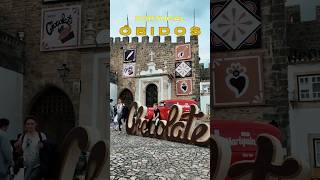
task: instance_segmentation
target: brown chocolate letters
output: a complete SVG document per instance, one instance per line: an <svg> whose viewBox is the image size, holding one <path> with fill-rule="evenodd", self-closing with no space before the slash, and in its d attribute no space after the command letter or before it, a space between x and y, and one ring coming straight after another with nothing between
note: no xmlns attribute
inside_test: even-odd
<svg viewBox="0 0 320 180"><path fill-rule="evenodd" d="M191 105L190 112L186 113L182 113L182 107L179 105L173 105L169 113L168 120L161 120L156 128L154 124L151 125L150 129L144 130L146 127L148 121L145 118L147 111L147 107L141 106L138 102L134 102L131 108L130 112L129 117L126 123L126 130L128 134L133 135L141 135L145 137L149 137L190 144L201 146L209 146L210 131L209 124L203 123L196 125L194 121L201 119L204 115L199 109L196 105Z"/></svg>

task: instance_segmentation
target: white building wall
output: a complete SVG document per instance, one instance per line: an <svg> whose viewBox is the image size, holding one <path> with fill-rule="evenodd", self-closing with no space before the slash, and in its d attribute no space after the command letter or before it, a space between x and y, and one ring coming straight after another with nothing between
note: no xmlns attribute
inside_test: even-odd
<svg viewBox="0 0 320 180"><path fill-rule="evenodd" d="M110 99L113 99L113 101L112 105L115 105L117 102L117 93L118 95L117 88L118 88L116 84L112 83L110 83Z"/></svg>
<svg viewBox="0 0 320 180"><path fill-rule="evenodd" d="M206 95L207 96L200 96L200 107L201 111L205 113L205 114L209 114L210 112L209 110L208 112L207 106L210 105L210 96Z"/></svg>
<svg viewBox="0 0 320 180"><path fill-rule="evenodd" d="M304 159L308 162L313 162L313 159L309 159L310 157L309 151L310 152L308 139L308 135L311 134L320 134L320 108L306 108L304 109L290 109L289 113L290 123L291 141L292 155L299 157L302 159Z"/></svg>
<svg viewBox="0 0 320 180"><path fill-rule="evenodd" d="M300 75L316 74L320 74L320 62L315 64L310 64L288 65L288 88L290 104L289 108L290 132L291 154L305 160L310 163L311 167L313 163L313 159L310 159L310 154L314 149L310 149L308 135L313 134L320 134L320 101L310 102L298 102L298 87L297 76Z"/></svg>
<svg viewBox="0 0 320 180"><path fill-rule="evenodd" d="M17 134L22 132L22 116L23 112L22 108L23 100L23 75L10 70L5 69L1 67L0 68L0 85L1 83L0 90L0 118L5 118L9 119L10 123L9 131L8 132L10 136L10 138L16 138Z"/></svg>
<svg viewBox="0 0 320 180"><path fill-rule="evenodd" d="M210 82L200 82L200 94L201 92L200 99L200 107L201 111L205 113L205 114L209 114L210 112L210 108L208 108L210 105L210 90L203 87L206 87L204 86L210 87Z"/></svg>

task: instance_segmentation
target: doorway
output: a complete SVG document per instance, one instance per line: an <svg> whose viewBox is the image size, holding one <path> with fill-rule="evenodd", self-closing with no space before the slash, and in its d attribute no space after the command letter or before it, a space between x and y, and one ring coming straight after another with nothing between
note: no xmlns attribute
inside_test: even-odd
<svg viewBox="0 0 320 180"><path fill-rule="evenodd" d="M66 135L75 125L75 114L74 110L73 105L67 94L58 88L54 87L50 87L41 92L34 98L31 109L30 114L35 116L39 118L39 128L46 134L48 138L60 144Z"/></svg>
<svg viewBox="0 0 320 180"><path fill-rule="evenodd" d="M154 84L149 84L146 88L146 106L148 107L152 107L154 103L158 103L158 87Z"/></svg>

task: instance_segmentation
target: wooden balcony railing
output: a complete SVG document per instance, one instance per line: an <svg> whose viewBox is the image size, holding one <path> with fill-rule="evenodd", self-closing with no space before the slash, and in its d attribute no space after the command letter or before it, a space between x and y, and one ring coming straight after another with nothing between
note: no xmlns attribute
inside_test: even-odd
<svg viewBox="0 0 320 180"><path fill-rule="evenodd" d="M24 43L21 41L16 37L14 37L4 32L0 31L0 48L6 52L9 53L15 53L10 55L10 56L13 55L19 58L23 58L24 52Z"/></svg>
<svg viewBox="0 0 320 180"><path fill-rule="evenodd" d="M312 63L313 62L320 62L320 49L309 49L305 48L307 49L288 49L288 63L291 64Z"/></svg>

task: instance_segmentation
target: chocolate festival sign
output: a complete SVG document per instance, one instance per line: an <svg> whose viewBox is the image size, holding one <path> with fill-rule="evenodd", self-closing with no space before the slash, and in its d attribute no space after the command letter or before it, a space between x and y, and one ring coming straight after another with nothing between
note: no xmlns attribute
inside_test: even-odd
<svg viewBox="0 0 320 180"><path fill-rule="evenodd" d="M182 26L178 26L173 29L172 29L168 26L164 27L163 25L162 27L154 28L156 27L150 27L148 30L147 27L136 27L135 30L135 35L138 36L147 36L148 32L152 36L168 36L170 35L172 30L176 36L185 36L187 32L187 28ZM173 21L184 21L183 17L177 16L135 16L135 21L168 21L166 22ZM132 27L129 26L128 22L127 25L122 26L119 30L120 35L124 36L128 36L132 35ZM190 35L195 36L201 35L201 31L200 27L194 25L189 29L190 33ZM158 34L154 33L156 29L158 30Z"/></svg>
<svg viewBox="0 0 320 180"><path fill-rule="evenodd" d="M200 123L196 125L194 120L198 120L204 117L204 113L200 112L200 111L197 105L191 105L190 112L186 113L182 113L182 106L178 105L173 105L169 113L168 120L166 121L162 119L156 127L153 123L150 128L146 129L147 124L148 120L145 118L147 113L147 106L140 106L139 102L134 102L132 106L130 111L128 120L126 122L126 130L128 134L133 135L141 135L145 137L152 137L171 141L180 142L202 146L208 146L208 142L210 137L210 129L208 123Z"/></svg>
<svg viewBox="0 0 320 180"><path fill-rule="evenodd" d="M67 7L55 8L51 8L42 10L42 25L40 51L46 51L59 50L77 48L80 42L81 20L81 6L69 6Z"/></svg>

